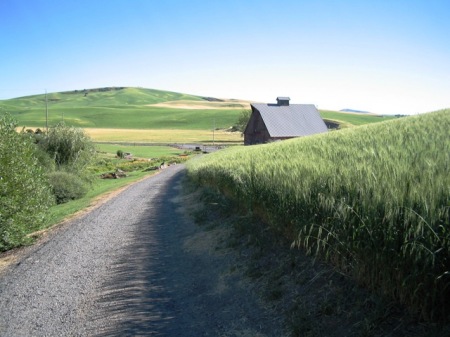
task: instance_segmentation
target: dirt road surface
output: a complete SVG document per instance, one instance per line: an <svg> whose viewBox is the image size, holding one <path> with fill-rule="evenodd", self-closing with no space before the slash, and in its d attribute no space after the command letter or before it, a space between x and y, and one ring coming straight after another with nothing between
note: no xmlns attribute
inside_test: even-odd
<svg viewBox="0 0 450 337"><path fill-rule="evenodd" d="M180 193L180 183L184 175L184 166L176 165L131 186L117 196L92 211L52 232L47 240L28 249L10 266L0 274L0 336L262 336L283 336L282 328L275 314L262 305L242 276L230 268L230 250L218 249L215 242L221 238L218 232L199 229L183 211L185 201Z"/></svg>

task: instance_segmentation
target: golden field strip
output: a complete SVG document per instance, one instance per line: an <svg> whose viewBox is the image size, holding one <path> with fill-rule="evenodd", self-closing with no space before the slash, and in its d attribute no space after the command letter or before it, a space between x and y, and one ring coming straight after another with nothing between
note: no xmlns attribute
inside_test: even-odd
<svg viewBox="0 0 450 337"><path fill-rule="evenodd" d="M156 143L177 143L181 144L192 143L203 143L212 144L213 142L219 144L243 144L243 138L240 132L229 132L222 130L215 130L213 135L213 130L185 130L163 129L116 129L94 128L84 128L84 131L91 137L94 142L117 142ZM21 131L23 127L18 127L16 131ZM35 130L38 128L26 128Z"/></svg>
<svg viewBox="0 0 450 337"><path fill-rule="evenodd" d="M243 139L240 132L228 132L221 130L215 130L213 135L213 130L184 130L162 129L116 129L84 128L85 132L95 141L129 142L156 143L214 143L242 143Z"/></svg>

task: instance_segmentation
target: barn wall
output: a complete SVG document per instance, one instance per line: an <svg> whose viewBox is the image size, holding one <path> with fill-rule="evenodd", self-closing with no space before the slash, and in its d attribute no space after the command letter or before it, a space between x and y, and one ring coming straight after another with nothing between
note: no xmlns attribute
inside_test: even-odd
<svg viewBox="0 0 450 337"><path fill-rule="evenodd" d="M247 126L244 133L244 144L247 145L260 144L265 143L270 140L270 136L260 114L258 110L253 110L251 117Z"/></svg>

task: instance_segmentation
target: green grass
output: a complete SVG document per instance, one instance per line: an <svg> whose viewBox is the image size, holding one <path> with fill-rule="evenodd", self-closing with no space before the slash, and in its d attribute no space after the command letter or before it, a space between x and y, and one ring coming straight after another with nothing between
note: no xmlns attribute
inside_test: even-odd
<svg viewBox="0 0 450 337"><path fill-rule="evenodd" d="M66 218L94 204L97 198L121 188L147 176L155 174L158 171L143 171L151 166L156 166L162 161L171 162L184 162L186 158L177 157L183 151L167 146L127 146L115 144L96 144L97 149L100 153L99 157L96 162L92 164L91 170L94 177L92 184L88 187L88 192L84 197L51 207L44 228L48 228L59 223ZM126 172L127 177L119 179L100 179L100 174L115 171L119 168ZM134 158L153 158L153 161L134 159L133 160L119 159L115 158L117 150L119 149L125 152L131 152Z"/></svg>
<svg viewBox="0 0 450 337"><path fill-rule="evenodd" d="M62 121L71 126L87 128L119 128L142 129L184 129L203 130L216 128L227 128L233 125L237 119L241 109L188 109L150 106L148 105L169 101L186 100L193 103L198 102L207 102L201 97L159 90L136 88L125 88L118 90L114 90L94 92L89 92L86 97L83 91L73 92L54 93L48 94L48 122L50 126ZM45 95L38 95L0 101L0 111L9 112L18 122L20 126L31 127L44 127L46 122Z"/></svg>
<svg viewBox="0 0 450 337"><path fill-rule="evenodd" d="M92 164L91 171L94 177L92 183L88 189L88 193L82 198L51 207L45 227L46 228L50 227L60 222L69 216L90 206L98 197L123 187L147 176L155 174L158 171L145 171L146 169L159 165L162 160L168 163L179 162L184 162L187 158L178 157L178 154L183 152L173 148L164 146L124 146L112 144L96 144L97 148L100 152L99 157L96 162ZM100 173L115 172L117 168L126 172L127 177L119 179L100 179ZM131 160L121 159L114 158L118 149L121 149L125 152L130 152L134 154L134 158L153 158L153 161L135 159Z"/></svg>
<svg viewBox="0 0 450 337"><path fill-rule="evenodd" d="M179 109L141 106L115 107L51 107L49 109L49 126L55 125L62 121L71 126L87 128L119 128L142 129L188 129L201 130L212 129L214 125L218 128L227 128L233 125L237 119L239 111L235 109L227 110L209 110ZM35 109L37 108L21 109L16 108L14 109L5 109L9 112L17 119L20 126L31 127L44 127L46 118L45 113L45 108Z"/></svg>
<svg viewBox="0 0 450 337"><path fill-rule="evenodd" d="M75 214L75 213L84 209L93 204L96 198L107 193L121 188L146 176L152 175L153 173L136 171L127 173L128 177L121 179L98 179L93 182L89 189L88 193L82 198L51 207L44 228L48 228L59 223L69 216Z"/></svg>
<svg viewBox="0 0 450 337"><path fill-rule="evenodd" d="M117 151L121 150L125 153L131 153L134 158L154 158L164 156L169 156L178 155L185 152L176 148L164 146L134 146L115 144L96 144L97 150L101 152L105 153L112 157L116 156Z"/></svg>
<svg viewBox="0 0 450 337"><path fill-rule="evenodd" d="M397 300L413 309L424 319L450 320L450 306L447 300L450 295L450 174L450 138L447 133L450 128L450 109L437 112L266 145L228 149L190 162L189 167L190 176L199 183L214 186L266 221L274 231L289 238L293 245L326 259L365 285Z"/></svg>
<svg viewBox="0 0 450 337"><path fill-rule="evenodd" d="M160 103L168 101L183 100L203 101L202 97L172 92L151 89L137 88L132 88L129 87L125 88L87 89L87 96L85 90L80 90L64 92L48 93L47 98L49 106L60 107L78 107L113 106L124 107L130 105L140 105ZM22 97L2 101L6 106L26 108L45 108L45 94Z"/></svg>

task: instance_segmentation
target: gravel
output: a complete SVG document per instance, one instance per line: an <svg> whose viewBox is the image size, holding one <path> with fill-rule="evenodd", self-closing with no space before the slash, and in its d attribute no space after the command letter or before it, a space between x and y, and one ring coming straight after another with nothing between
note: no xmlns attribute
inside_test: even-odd
<svg viewBox="0 0 450 337"><path fill-rule="evenodd" d="M220 239L220 232L200 230L183 212L183 200L180 183L184 175L184 165L174 165L154 176L132 185L113 199L50 234L49 239L31 249L0 275L0 336L282 336L282 329L270 309L264 307L257 296L252 294L241 275L233 271L233 252L217 248L215 243Z"/></svg>

